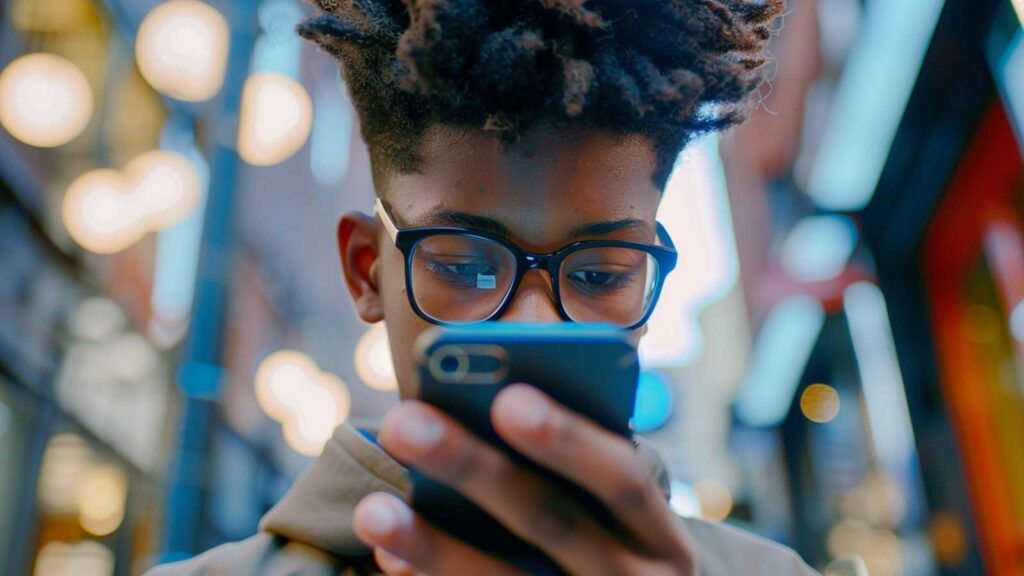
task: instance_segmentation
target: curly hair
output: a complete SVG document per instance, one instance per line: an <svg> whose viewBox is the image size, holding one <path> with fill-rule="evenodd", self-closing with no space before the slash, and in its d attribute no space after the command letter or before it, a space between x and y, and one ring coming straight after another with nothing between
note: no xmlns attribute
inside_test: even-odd
<svg viewBox="0 0 1024 576"><path fill-rule="evenodd" d="M426 129L433 124L483 129L512 144L537 127L596 129L617 135L643 135L651 139L658 159L654 182L662 190L679 153L693 137L737 125L750 114L766 76L767 48L785 0L307 0L319 8L318 15L299 25L299 34L339 60L376 168L415 172L420 161L419 146Z"/></svg>

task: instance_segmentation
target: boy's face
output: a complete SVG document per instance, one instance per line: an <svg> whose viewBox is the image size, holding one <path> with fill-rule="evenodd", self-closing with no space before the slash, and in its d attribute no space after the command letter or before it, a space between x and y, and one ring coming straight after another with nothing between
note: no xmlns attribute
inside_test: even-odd
<svg viewBox="0 0 1024 576"><path fill-rule="evenodd" d="M599 132L536 131L510 149L482 131L435 127L428 131L421 148L422 160L418 173L387 175L378 192L389 206L398 227L461 225L440 215L453 212L489 218L508 230L508 239L529 251L548 253L577 240L610 239L655 243L655 220L660 193L651 180L656 166L654 149L647 139L640 137L618 138ZM360 317L367 322L385 320L402 398L415 396L414 344L420 333L432 326L412 310L406 292L404 258L376 217L346 213L339 226L339 242L346 279ZM546 271L536 270L527 273L500 321L533 322L562 322L551 293L551 281ZM612 222L632 219L640 222L603 235L572 236L572 231L588 224Z"/></svg>

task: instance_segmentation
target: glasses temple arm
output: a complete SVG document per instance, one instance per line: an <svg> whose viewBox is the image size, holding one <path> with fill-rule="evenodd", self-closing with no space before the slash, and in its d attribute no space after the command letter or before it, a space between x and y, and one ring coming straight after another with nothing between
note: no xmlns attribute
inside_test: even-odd
<svg viewBox="0 0 1024 576"><path fill-rule="evenodd" d="M374 212L381 220L390 238L394 241L397 239L398 231L399 231L392 218L379 197L375 199L374 208Z"/></svg>

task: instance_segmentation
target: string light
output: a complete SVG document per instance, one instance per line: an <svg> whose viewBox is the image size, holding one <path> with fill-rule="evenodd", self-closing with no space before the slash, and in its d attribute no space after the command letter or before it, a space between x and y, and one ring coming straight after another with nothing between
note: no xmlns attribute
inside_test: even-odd
<svg viewBox="0 0 1024 576"><path fill-rule="evenodd" d="M94 105L92 92L86 77L73 63L56 55L44 53L35 53L23 56L11 62L0 74L0 123L12 136L25 143L39 147L56 147L71 141L85 129L92 115Z"/></svg>

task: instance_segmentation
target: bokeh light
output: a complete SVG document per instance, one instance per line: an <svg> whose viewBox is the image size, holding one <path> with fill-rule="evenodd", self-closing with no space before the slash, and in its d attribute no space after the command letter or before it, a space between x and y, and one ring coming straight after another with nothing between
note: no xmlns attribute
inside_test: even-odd
<svg viewBox="0 0 1024 576"><path fill-rule="evenodd" d="M386 327L382 321L371 326L360 338L355 348L354 355L354 365L357 374L366 385L373 389L381 391L392 391L397 389L397 381L394 369Z"/></svg>
<svg viewBox="0 0 1024 576"><path fill-rule="evenodd" d="M780 256L780 264L789 277L801 282L824 282L838 277L844 270L857 243L858 235L856 227L848 217L833 215L817 215L803 218L794 225L783 243Z"/></svg>
<svg viewBox="0 0 1024 576"><path fill-rule="evenodd" d="M109 254L121 251L140 239L142 235L130 197L130 185L121 172L109 169L97 169L84 174L72 182L66 193L62 207L63 222L71 238L84 249L99 254Z"/></svg>
<svg viewBox="0 0 1024 576"><path fill-rule="evenodd" d="M51 438L45 450L38 481L39 499L44 509L55 514L72 514L77 513L76 487L91 462L90 449L83 439L76 435L68 433L62 433Z"/></svg>
<svg viewBox="0 0 1024 576"><path fill-rule="evenodd" d="M243 89L238 141L238 151L241 158L251 165L266 166L280 163L293 155L304 145L311 131L313 116L312 100L303 86L293 79L280 74L262 73L250 76Z"/></svg>
<svg viewBox="0 0 1024 576"><path fill-rule="evenodd" d="M124 519L127 490L127 478L119 468L111 465L98 465L89 468L81 479L76 492L80 526L95 536L106 536L116 531Z"/></svg>
<svg viewBox="0 0 1024 576"><path fill-rule="evenodd" d="M939 510L932 515L929 528L929 534L933 550L939 564L946 567L956 566L963 562L969 551L969 543L967 533L963 523L958 516L951 512Z"/></svg>
<svg viewBox="0 0 1024 576"><path fill-rule="evenodd" d="M99 254L112 254L128 248L148 233L164 229L181 221L196 209L202 192L200 178L194 166L184 157L168 151L153 151L142 154L131 161L123 173L109 169L96 169L84 174L71 183L65 195L62 207L63 222L71 238L84 249Z"/></svg>
<svg viewBox="0 0 1024 576"><path fill-rule="evenodd" d="M223 82L228 55L229 33L227 22L219 12L207 4L194 0L171 0L156 7L145 17L139 29L136 41L136 57L141 74L153 88L171 97L185 101L201 101L210 99L218 93Z"/></svg>
<svg viewBox="0 0 1024 576"><path fill-rule="evenodd" d="M127 319L119 306L109 298L101 296L95 296L81 301L72 313L69 320L69 330L74 337L81 340L95 342L103 342L116 334L127 324Z"/></svg>
<svg viewBox="0 0 1024 576"><path fill-rule="evenodd" d="M734 501L730 490L726 485L716 480L708 479L699 482L693 487L700 503L701 516L705 519L716 521L724 521L732 511Z"/></svg>
<svg viewBox="0 0 1024 576"><path fill-rule="evenodd" d="M669 503L672 510L678 515L684 517L701 517L702 515L700 500L694 488L690 484L679 481L672 481L670 485L670 499Z"/></svg>
<svg viewBox="0 0 1024 576"><path fill-rule="evenodd" d="M336 427L346 420L351 409L350 393L345 383L335 375L320 371L314 361L304 354L295 351L283 350L272 353L261 362L256 371L255 384L257 402L268 416L281 424L284 437L289 446L297 452L307 456L317 456Z"/></svg>
<svg viewBox="0 0 1024 576"><path fill-rule="evenodd" d="M83 131L89 122L93 111L93 94L85 75L73 63L56 55L44 53L35 53L23 56L11 62L0 74L0 123L12 136L25 143L39 147L56 147L71 141Z"/></svg>
<svg viewBox="0 0 1024 576"><path fill-rule="evenodd" d="M96 541L83 541L76 544L57 541L47 543L41 548L37 557L34 576L111 576L114 571L115 558L111 550Z"/></svg>
<svg viewBox="0 0 1024 576"><path fill-rule="evenodd" d="M841 406L839 394L834 388L825 384L812 384L803 391L800 398L800 408L802 413L808 420L818 423L828 423L838 416Z"/></svg>
<svg viewBox="0 0 1024 576"><path fill-rule="evenodd" d="M674 396L671 384L667 378L660 373L652 370L642 370L639 376L633 417L631 421L631 426L634 431L640 433L652 432L662 427L670 418L673 410L674 402Z"/></svg>
<svg viewBox="0 0 1024 576"><path fill-rule="evenodd" d="M200 199L201 191L200 176L194 164L180 154L163 150L157 150L142 154L131 161L125 169L125 174L132 183L134 200L138 217L145 222L148 231L162 230L174 225L186 218L194 211Z"/></svg>

